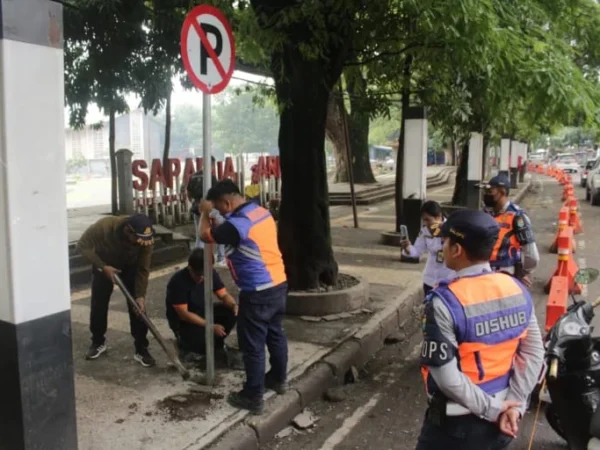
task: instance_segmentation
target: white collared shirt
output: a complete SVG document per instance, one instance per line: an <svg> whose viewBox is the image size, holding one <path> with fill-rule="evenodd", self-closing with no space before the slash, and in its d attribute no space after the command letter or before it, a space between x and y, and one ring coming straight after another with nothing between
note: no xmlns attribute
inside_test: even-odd
<svg viewBox="0 0 600 450"><path fill-rule="evenodd" d="M427 260L425 268L423 272L423 283L432 287L436 286L439 281L451 279L456 277L456 273L447 267L443 261L443 256L442 251L443 243L441 237L433 237L429 229L425 226L423 226L414 244L409 246L408 252L403 250L403 254L413 258L418 258L427 252Z"/></svg>

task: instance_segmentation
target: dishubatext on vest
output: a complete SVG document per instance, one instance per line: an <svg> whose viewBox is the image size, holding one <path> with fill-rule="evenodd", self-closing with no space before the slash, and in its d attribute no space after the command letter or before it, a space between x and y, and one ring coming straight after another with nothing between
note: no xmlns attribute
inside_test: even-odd
<svg viewBox="0 0 600 450"><path fill-rule="evenodd" d="M526 312L522 311L509 314L491 319L478 322L475 323L475 333L477 337L485 336L510 329L519 327L527 323L527 316Z"/></svg>

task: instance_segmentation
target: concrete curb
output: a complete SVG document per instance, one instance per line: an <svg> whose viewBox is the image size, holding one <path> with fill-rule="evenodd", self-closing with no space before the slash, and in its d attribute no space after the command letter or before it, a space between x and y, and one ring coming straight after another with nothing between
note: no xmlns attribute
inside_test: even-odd
<svg viewBox="0 0 600 450"><path fill-rule="evenodd" d="M274 437L276 433L288 426L291 420L305 407L322 396L325 391L334 384L343 382L343 378L351 366L362 367L367 363L373 354L383 348L385 338L400 330L409 335L417 331L419 323L415 316L415 311L423 301L422 282L418 279L408 284L402 293L394 298L390 305L377 313L355 333L306 370L304 374L292 383L290 391L284 395L274 397L267 402L265 415L256 418L252 418L228 431L219 440L207 447L211 450L256 450Z"/></svg>
<svg viewBox="0 0 600 450"><path fill-rule="evenodd" d="M530 180L525 183L524 187L522 187L511 201L518 204L527 194L529 191L532 185L532 181Z"/></svg>

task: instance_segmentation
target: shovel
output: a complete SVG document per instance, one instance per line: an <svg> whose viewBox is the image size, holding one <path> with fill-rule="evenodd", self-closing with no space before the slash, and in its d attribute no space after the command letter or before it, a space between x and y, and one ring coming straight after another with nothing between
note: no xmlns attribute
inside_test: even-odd
<svg viewBox="0 0 600 450"><path fill-rule="evenodd" d="M130 305L139 317L147 326L150 331L165 352L167 356L179 372L183 379L187 381L190 377L190 372L183 365L171 346L167 344L155 326L144 312L142 312L136 301L127 289L119 276L115 273L114 277L115 283L118 286Z"/></svg>

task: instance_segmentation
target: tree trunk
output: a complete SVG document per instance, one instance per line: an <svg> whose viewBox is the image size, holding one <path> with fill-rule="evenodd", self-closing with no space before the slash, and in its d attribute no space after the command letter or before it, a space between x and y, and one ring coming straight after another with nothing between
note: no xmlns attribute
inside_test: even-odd
<svg viewBox="0 0 600 450"><path fill-rule="evenodd" d="M312 290L320 287L336 285L337 281L338 267L332 251L325 152L325 131L330 93L341 72L341 64L337 74L328 72L326 63L318 60L307 61L296 46L286 44L282 51L273 54L272 65L273 73L282 75L275 77L275 86L278 100L284 107L280 115L279 143L282 184L282 198L279 223L279 245L283 254L290 290Z"/></svg>
<svg viewBox="0 0 600 450"><path fill-rule="evenodd" d="M404 213L403 206L403 192L404 156L405 116L406 118L410 104L410 88L412 69L413 56L409 54L405 58L403 70L403 82L401 106L401 117L400 132L398 140L398 148L396 162L395 198L396 218L396 232L400 232L400 226L402 225Z"/></svg>
<svg viewBox="0 0 600 450"><path fill-rule="evenodd" d="M332 144L335 162L335 172L334 183L344 182L348 182L347 171L347 167L346 136L345 138L342 110L345 113L342 96L338 90L334 90L331 94L328 102L328 106L326 122L326 137Z"/></svg>
<svg viewBox="0 0 600 450"><path fill-rule="evenodd" d="M466 190L468 171L469 145L469 141L467 138L463 143L456 174L455 185L452 200L452 205L466 206L467 202L467 188Z"/></svg>
<svg viewBox="0 0 600 450"><path fill-rule="evenodd" d="M376 182L370 163L368 138L370 118L368 111L365 106L365 99L367 84L359 68L353 68L354 72L347 77L346 76L348 93L350 97L350 114L347 118L354 182L358 184L368 184Z"/></svg>
<svg viewBox="0 0 600 450"><path fill-rule="evenodd" d="M368 184L376 182L370 164L368 139L369 129L369 114L359 110L359 101L351 102L351 114L347 113L342 95L337 89L332 92L329 102L327 118L326 135L333 147L335 159L335 170L334 183L345 183L349 182L347 159L347 151L345 130L347 126L351 152L354 180L355 184ZM344 126L343 120L347 120Z"/></svg>
<svg viewBox="0 0 600 450"><path fill-rule="evenodd" d="M118 205L117 182L116 152L115 145L115 110L111 108L109 111L109 154L111 178L111 210L113 215L118 215Z"/></svg>

